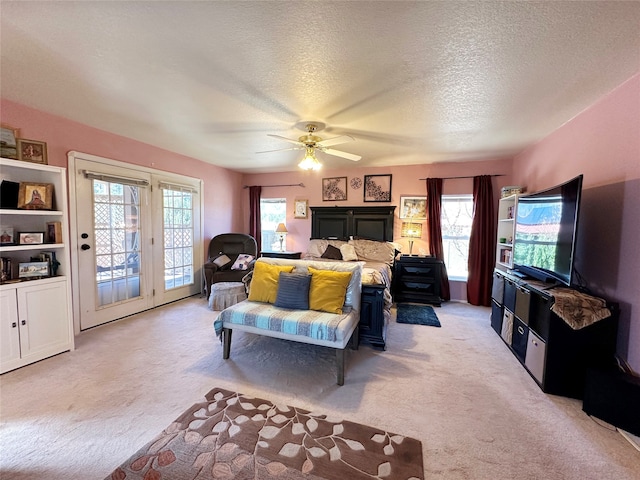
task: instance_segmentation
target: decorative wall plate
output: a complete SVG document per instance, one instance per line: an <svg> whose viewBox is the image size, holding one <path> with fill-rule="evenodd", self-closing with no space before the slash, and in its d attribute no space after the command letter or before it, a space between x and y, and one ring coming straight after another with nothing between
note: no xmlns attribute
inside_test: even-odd
<svg viewBox="0 0 640 480"><path fill-rule="evenodd" d="M362 184L362 179L358 177L351 178L350 185L352 189L357 189L361 188Z"/></svg>

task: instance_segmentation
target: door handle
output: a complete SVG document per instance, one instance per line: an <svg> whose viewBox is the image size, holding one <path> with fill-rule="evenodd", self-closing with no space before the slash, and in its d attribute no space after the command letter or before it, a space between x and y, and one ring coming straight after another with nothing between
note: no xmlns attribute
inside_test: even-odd
<svg viewBox="0 0 640 480"><path fill-rule="evenodd" d="M81 247L82 250L89 250L91 248L90 245L86 244L82 244Z"/></svg>
<svg viewBox="0 0 640 480"><path fill-rule="evenodd" d="M522 336L524 333L524 329L520 326L518 326L518 331Z"/></svg>
<svg viewBox="0 0 640 480"><path fill-rule="evenodd" d="M21 325L24 325L22 326L26 325L26 320L22 320L21 323Z"/></svg>
<svg viewBox="0 0 640 480"><path fill-rule="evenodd" d="M16 328L17 327L17 323L16 322L12 322L12 328Z"/></svg>

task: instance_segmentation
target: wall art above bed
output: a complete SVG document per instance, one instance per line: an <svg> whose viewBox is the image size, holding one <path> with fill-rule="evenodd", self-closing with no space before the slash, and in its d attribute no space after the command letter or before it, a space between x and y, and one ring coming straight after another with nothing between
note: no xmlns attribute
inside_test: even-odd
<svg viewBox="0 0 640 480"><path fill-rule="evenodd" d="M342 201L347 200L347 177L336 177L332 178L322 178L322 201Z"/></svg>
<svg viewBox="0 0 640 480"><path fill-rule="evenodd" d="M391 202L391 188L392 174L386 175L364 175L364 202Z"/></svg>

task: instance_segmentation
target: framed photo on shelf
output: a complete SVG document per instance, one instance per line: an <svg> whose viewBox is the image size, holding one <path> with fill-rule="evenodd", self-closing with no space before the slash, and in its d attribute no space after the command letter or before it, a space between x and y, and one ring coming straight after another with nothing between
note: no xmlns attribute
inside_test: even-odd
<svg viewBox="0 0 640 480"><path fill-rule="evenodd" d="M47 155L47 146L45 142L18 138L17 143L18 159L24 161L42 164L48 164Z"/></svg>
<svg viewBox="0 0 640 480"><path fill-rule="evenodd" d="M331 178L322 178L322 197L323 201L342 201L347 200L347 177L335 177Z"/></svg>
<svg viewBox="0 0 640 480"><path fill-rule="evenodd" d="M391 202L391 186L392 174L386 175L364 175L364 202Z"/></svg>
<svg viewBox="0 0 640 480"><path fill-rule="evenodd" d="M14 159L18 159L17 144L17 139L19 135L19 129L17 129L5 124L0 124L0 156L6 158Z"/></svg>
<svg viewBox="0 0 640 480"><path fill-rule="evenodd" d="M294 218L301 219L308 219L308 200L304 199L305 200L294 200Z"/></svg>
<svg viewBox="0 0 640 480"><path fill-rule="evenodd" d="M47 225L47 230L46 243L54 243L56 244L63 243L62 236L62 226L61 222L56 221L54 222L47 222L46 227Z"/></svg>
<svg viewBox="0 0 640 480"><path fill-rule="evenodd" d="M403 219L426 220L427 204L427 196L400 196L400 207L399 218Z"/></svg>
<svg viewBox="0 0 640 480"><path fill-rule="evenodd" d="M18 198L18 209L30 209L51 210L53 205L53 184L47 183L37 183L21 182L20 184Z"/></svg>
<svg viewBox="0 0 640 480"><path fill-rule="evenodd" d="M19 263L18 274L19 278L24 278L45 277L49 276L49 266L48 262L44 261L45 262L31 262Z"/></svg>
<svg viewBox="0 0 640 480"><path fill-rule="evenodd" d="M9 226L0 226L0 245L6 246L7 245L13 245L15 242L14 232L14 228Z"/></svg>
<svg viewBox="0 0 640 480"><path fill-rule="evenodd" d="M19 232L19 245L35 245L44 243L44 232Z"/></svg>

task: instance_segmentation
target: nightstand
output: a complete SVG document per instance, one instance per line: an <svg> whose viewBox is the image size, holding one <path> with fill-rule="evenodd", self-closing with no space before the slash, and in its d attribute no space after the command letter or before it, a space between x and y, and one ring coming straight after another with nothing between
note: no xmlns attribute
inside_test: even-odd
<svg viewBox="0 0 640 480"><path fill-rule="evenodd" d="M440 307L442 300L440 296L441 272L443 261L433 257L403 255L396 259L393 278L393 293L395 302L408 302L432 304Z"/></svg>
<svg viewBox="0 0 640 480"><path fill-rule="evenodd" d="M262 251L261 254L262 257L276 258L285 259L300 259L302 252L292 252L286 251L282 252L276 251Z"/></svg>

